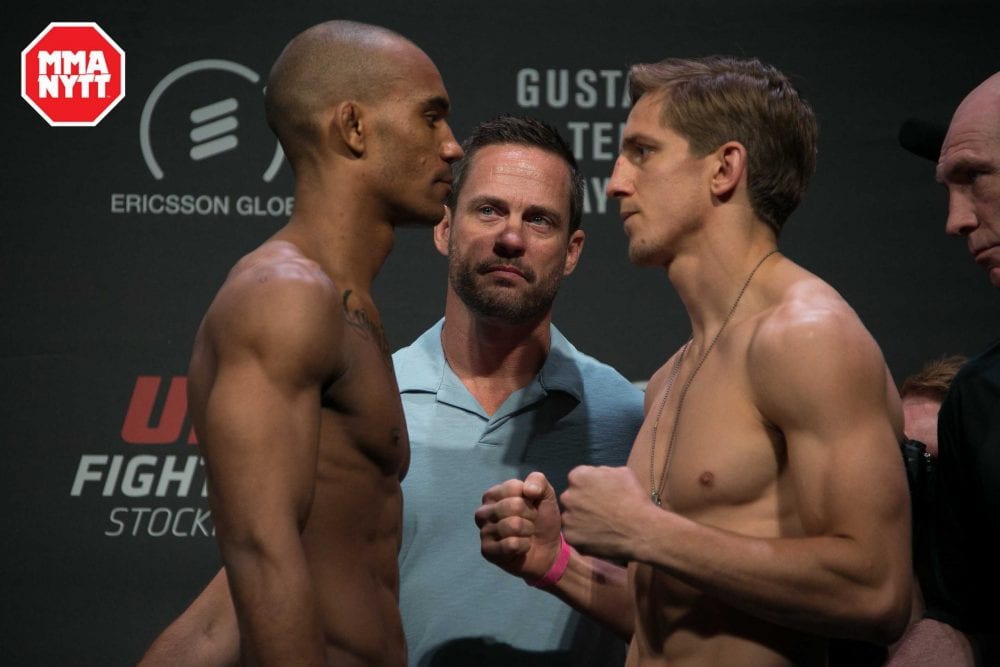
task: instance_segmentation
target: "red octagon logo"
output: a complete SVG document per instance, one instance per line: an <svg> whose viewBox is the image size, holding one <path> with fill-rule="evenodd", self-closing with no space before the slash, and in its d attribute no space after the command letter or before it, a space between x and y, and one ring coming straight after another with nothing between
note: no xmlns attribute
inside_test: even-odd
<svg viewBox="0 0 1000 667"><path fill-rule="evenodd" d="M52 22L21 52L21 95L51 126L95 126L125 97L125 52L94 22Z"/></svg>

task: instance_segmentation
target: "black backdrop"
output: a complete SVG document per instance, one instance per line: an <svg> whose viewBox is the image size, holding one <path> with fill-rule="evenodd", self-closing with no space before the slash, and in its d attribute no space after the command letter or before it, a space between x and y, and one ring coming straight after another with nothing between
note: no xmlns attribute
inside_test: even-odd
<svg viewBox="0 0 1000 667"><path fill-rule="evenodd" d="M957 0L872 2L619 1L486 3L473 0L419 3L398 1L157 3L135 0L125 3L40 3L9 10L3 23L5 176L0 183L4 220L0 228L0 370L3 376L0 427L5 447L0 657L2 664L132 664L157 632L182 609L218 566L196 447L190 444L182 383L192 337L201 315L231 264L282 224L292 185L287 164L273 164L275 144L261 117L261 79L289 37L327 18L351 18L395 28L422 46L439 65L454 104L453 127L461 139L476 122L504 111L534 114L560 126L576 146L589 182L585 257L557 301L556 322L580 348L614 365L632 380L645 380L689 332L686 319L662 272L628 265L617 209L602 196L626 109L622 74L631 62L720 53L761 57L791 75L815 108L821 123L819 168L810 192L780 242L785 253L831 282L852 303L881 345L897 380L942 352L976 352L1000 331L999 299L960 242L944 237L945 192L933 182L933 165L899 149L895 134L909 115L945 122L966 91L1000 68L1000 4ZM95 128L51 128L19 96L19 53L51 21L96 21L127 53L127 97ZM411 340L443 313L445 267L426 230L403 230L375 289L394 349ZM189 111L224 99L236 100L237 148L208 159L192 160Z"/></svg>

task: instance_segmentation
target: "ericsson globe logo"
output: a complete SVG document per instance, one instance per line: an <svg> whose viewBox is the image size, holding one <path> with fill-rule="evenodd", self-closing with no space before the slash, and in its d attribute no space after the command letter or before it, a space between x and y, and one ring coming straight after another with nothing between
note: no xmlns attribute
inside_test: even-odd
<svg viewBox="0 0 1000 667"><path fill-rule="evenodd" d="M275 192L276 179L285 161L283 151L265 122L262 77L252 69L240 63L222 59L204 59L187 63L175 68L155 84L144 103L139 124L139 145L143 162L151 178L150 188L140 192L116 192L111 194L110 209L112 214L136 216L231 217L280 219L290 217L294 201L287 193Z"/></svg>
<svg viewBox="0 0 1000 667"><path fill-rule="evenodd" d="M140 144L145 164L154 178L161 180L170 172L196 173L206 167L222 171L231 163L258 168L259 178L268 183L273 180L283 161L282 151L263 121L261 77L248 67L231 61L216 59L206 59L192 62L179 67L163 78L154 88L145 102L140 121Z"/></svg>

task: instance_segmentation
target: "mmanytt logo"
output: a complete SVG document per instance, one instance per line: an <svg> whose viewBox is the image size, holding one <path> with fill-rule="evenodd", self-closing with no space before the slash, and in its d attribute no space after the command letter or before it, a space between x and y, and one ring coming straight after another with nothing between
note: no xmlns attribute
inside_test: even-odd
<svg viewBox="0 0 1000 667"><path fill-rule="evenodd" d="M125 53L98 24L91 22L55 22L50 24L21 52L21 96L52 126L95 126L125 97Z"/></svg>
<svg viewBox="0 0 1000 667"><path fill-rule="evenodd" d="M178 116L185 113L189 140L186 156L192 163L204 162L237 150L242 145L237 131L242 128L236 114L241 108L239 97L252 92L259 101L260 76L248 67L231 61L218 59L205 59L182 65L165 76L154 88L145 102L140 121L140 146L145 163L155 179L164 180L165 171L154 147L152 123L159 109L164 105L168 91L182 80L189 82L193 74L205 79L209 88L192 85L185 89L182 100L174 100L163 114L168 123L169 133L162 139L167 151L176 152L179 144L177 134L185 130L180 124ZM284 154L276 141L274 150L266 153L262 164L261 179L268 184L274 179L283 161ZM251 153L260 153L258 145L264 138L258 132L251 142ZM184 163L175 156L172 163L179 168ZM220 96L220 88L226 95L232 88L233 95ZM254 86L251 92L246 89L246 82Z"/></svg>

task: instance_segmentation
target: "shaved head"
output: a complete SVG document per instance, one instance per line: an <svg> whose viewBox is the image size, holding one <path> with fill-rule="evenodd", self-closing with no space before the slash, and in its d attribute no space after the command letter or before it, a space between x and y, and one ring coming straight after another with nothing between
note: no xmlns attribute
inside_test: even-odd
<svg viewBox="0 0 1000 667"><path fill-rule="evenodd" d="M400 66L416 58L430 59L418 47L401 35L382 27L349 21L329 21L309 28L292 39L279 56L271 70L265 92L265 108L268 123L280 141L290 161L294 164L298 158L315 140L323 122L324 114L342 102L351 101L367 104L377 103L391 90L394 83L405 79L406 68Z"/></svg>
<svg viewBox="0 0 1000 667"><path fill-rule="evenodd" d="M960 134L959 130L965 130L971 125L978 131L994 137L1000 136L1000 89L1000 72L997 72L980 84L965 97L955 111L949 131L944 143L946 148L953 135Z"/></svg>

